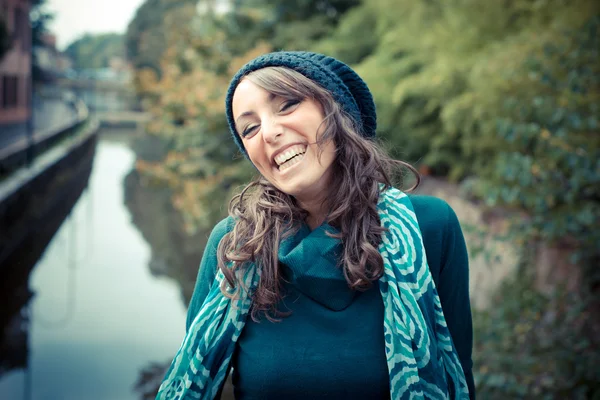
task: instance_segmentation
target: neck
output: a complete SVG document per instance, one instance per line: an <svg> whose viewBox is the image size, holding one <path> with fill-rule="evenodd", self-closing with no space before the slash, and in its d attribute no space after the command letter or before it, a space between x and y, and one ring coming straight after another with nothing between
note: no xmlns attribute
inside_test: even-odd
<svg viewBox="0 0 600 400"><path fill-rule="evenodd" d="M302 200L297 199L300 207L308 212L308 215L306 219L306 222L309 226L311 230L313 230L322 224L325 219L327 215L328 209L323 199L302 201Z"/></svg>

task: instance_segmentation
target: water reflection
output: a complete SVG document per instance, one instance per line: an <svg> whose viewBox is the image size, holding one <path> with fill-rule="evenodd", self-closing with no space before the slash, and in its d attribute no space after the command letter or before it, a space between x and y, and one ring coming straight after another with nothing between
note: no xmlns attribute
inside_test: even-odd
<svg viewBox="0 0 600 400"><path fill-rule="evenodd" d="M169 359L176 352L184 332L185 310L178 285L170 279L151 276L148 267L150 249L133 224L123 201L123 179L133 166L134 155L125 143L101 140L98 145L91 177L88 187L54 237L30 277L29 285L34 297L19 318L14 319L18 326L29 328L24 340L29 341L28 368L12 370L0 377L0 399L77 399L101 400L137 399L133 387L140 370L154 360Z"/></svg>

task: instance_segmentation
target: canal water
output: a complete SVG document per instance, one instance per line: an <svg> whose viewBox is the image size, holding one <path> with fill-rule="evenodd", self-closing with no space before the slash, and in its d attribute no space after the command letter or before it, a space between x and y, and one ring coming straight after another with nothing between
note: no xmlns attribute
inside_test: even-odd
<svg viewBox="0 0 600 400"><path fill-rule="evenodd" d="M11 370L0 377L0 400L111 400L140 399L133 389L141 370L154 362L164 363L173 357L184 335L185 323L185 309L177 283L171 279L152 276L148 268L151 253L148 245L131 221L131 217L124 203L123 179L134 166L135 156L126 143L100 138L88 186L52 240L30 276L30 288L35 294L25 312L29 312L28 366L26 370Z"/></svg>

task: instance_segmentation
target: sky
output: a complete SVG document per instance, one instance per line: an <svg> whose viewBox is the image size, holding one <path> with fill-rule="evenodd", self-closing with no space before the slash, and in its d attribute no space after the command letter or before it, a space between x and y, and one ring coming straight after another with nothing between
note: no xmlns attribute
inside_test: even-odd
<svg viewBox="0 0 600 400"><path fill-rule="evenodd" d="M121 33L125 32L138 7L145 1L142 0L47 0L47 10L55 14L54 21L50 24L50 29L57 37L57 46L61 50L85 33L107 33L112 32Z"/></svg>

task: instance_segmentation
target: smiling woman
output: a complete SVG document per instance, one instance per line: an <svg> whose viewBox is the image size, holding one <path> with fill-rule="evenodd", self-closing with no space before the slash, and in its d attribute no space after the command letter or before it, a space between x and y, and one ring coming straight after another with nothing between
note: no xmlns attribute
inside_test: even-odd
<svg viewBox="0 0 600 400"><path fill-rule="evenodd" d="M227 375L232 374L236 399L401 399L405 398L474 399L471 355L472 332L468 285L468 265L465 243L455 214L445 202L431 197L408 195L393 187L389 177L401 166L416 172L408 164L390 159L374 140L376 128L375 105L367 85L348 65L321 54L303 52L277 52L263 55L245 65L231 80L226 100L226 114L234 141L261 174L230 202L230 216L215 227L207 245L188 312L187 333L159 391L157 399L218 399Z"/></svg>

